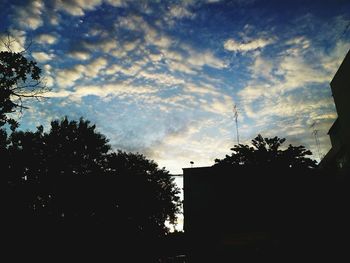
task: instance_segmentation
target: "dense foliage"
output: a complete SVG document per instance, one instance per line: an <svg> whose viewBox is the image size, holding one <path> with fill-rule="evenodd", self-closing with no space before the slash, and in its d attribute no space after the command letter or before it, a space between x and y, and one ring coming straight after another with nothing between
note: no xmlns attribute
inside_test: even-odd
<svg viewBox="0 0 350 263"><path fill-rule="evenodd" d="M256 138L252 140L252 146L240 144L234 146L231 150L234 152L230 155L226 155L226 157L222 159L215 159L215 166L220 167L237 167L266 168L292 168L307 169L316 167L316 161L309 158L308 156L312 155L311 151L307 150L304 146L295 146L289 145L286 149L281 149L281 147L286 140L277 137L271 138L264 138L259 134Z"/></svg>
<svg viewBox="0 0 350 263"><path fill-rule="evenodd" d="M46 133L40 125L35 132L14 131L9 137L3 130L1 140L1 153L3 162L2 174L6 176L8 188L8 214L11 218L37 220L47 223L57 223L71 225L79 222L79 225L86 224L90 227L101 226L108 226L112 229L135 234L160 235L166 233L165 220L175 221L179 206L178 189L167 171L159 168L153 161L146 159L144 155L122 152L112 152L107 140L103 135L96 131L96 127L83 119L79 121L70 121L66 118L60 121L52 121L50 132Z"/></svg>

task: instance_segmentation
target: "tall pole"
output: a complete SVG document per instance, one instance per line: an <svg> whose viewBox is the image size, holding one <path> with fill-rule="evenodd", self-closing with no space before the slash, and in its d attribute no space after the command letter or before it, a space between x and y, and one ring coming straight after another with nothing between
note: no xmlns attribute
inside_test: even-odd
<svg viewBox="0 0 350 263"><path fill-rule="evenodd" d="M234 116L236 127L237 142L239 146L239 138L238 123L238 114L237 107L238 106L234 105L233 110Z"/></svg>
<svg viewBox="0 0 350 263"><path fill-rule="evenodd" d="M321 161L320 145L319 139L318 136L318 130L316 128L316 122L312 122L314 123L310 126L313 130L312 133L314 135L316 147L319 159Z"/></svg>

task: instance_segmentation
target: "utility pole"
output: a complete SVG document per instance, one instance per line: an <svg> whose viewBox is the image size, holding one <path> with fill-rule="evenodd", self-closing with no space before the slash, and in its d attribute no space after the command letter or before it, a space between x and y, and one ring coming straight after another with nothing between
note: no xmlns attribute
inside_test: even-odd
<svg viewBox="0 0 350 263"><path fill-rule="evenodd" d="M234 116L236 127L237 145L238 144L239 146L239 138L238 123L238 114L237 107L238 106L234 105L233 110Z"/></svg>
<svg viewBox="0 0 350 263"><path fill-rule="evenodd" d="M316 147L318 156L320 161L321 161L320 145L319 139L318 136L318 131L320 131L316 129L316 122L313 122L310 127L311 129L312 127L312 135L314 135Z"/></svg>

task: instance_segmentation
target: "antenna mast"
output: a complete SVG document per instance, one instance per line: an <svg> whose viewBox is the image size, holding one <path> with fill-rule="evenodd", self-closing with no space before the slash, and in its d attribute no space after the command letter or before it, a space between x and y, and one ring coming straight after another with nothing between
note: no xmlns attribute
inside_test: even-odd
<svg viewBox="0 0 350 263"><path fill-rule="evenodd" d="M310 127L311 128L313 129L312 134L313 135L314 135L316 147L319 159L321 161L320 145L319 139L318 136L318 131L320 131L316 129L316 122L313 122Z"/></svg>
<svg viewBox="0 0 350 263"><path fill-rule="evenodd" d="M236 127L237 142L239 145L239 138L238 123L238 114L237 107L238 106L234 105L233 110L234 116Z"/></svg>

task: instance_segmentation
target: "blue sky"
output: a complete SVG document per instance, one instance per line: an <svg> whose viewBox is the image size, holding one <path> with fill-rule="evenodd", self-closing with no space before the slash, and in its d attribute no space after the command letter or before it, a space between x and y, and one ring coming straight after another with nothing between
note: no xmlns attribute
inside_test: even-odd
<svg viewBox="0 0 350 263"><path fill-rule="evenodd" d="M257 135L286 137L288 143L305 145L318 155L310 125L316 121L321 147L320 154L325 154L330 146L327 132L336 117L335 107L329 86L331 80L350 47L350 2L341 0L319 1L208 0L168 1L88 0L11 1L2 0L0 4L0 34L7 32L17 40L13 50L20 50L31 42L27 55L37 61L44 72L46 83L51 89L44 101L26 101L30 108L20 116L21 129L33 129L41 123L48 129L50 120L63 117L78 118L82 116L96 124L99 130L108 137L113 148L142 153L174 173L179 173L193 161L195 166L212 165L215 158L222 158L237 141L232 109L236 104L239 112L238 122L241 143L248 142Z"/></svg>

